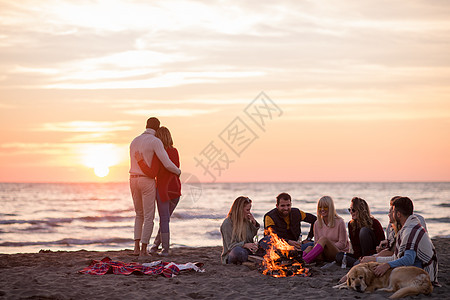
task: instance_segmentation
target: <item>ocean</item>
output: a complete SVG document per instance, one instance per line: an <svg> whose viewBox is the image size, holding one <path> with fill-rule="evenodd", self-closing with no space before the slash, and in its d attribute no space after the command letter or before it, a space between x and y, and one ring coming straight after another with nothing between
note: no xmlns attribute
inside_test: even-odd
<svg viewBox="0 0 450 300"><path fill-rule="evenodd" d="M0 183L0 253L32 253L41 250L108 250L133 249L133 237L134 211L128 183ZM329 195L334 199L338 214L347 222L351 219L347 209L353 196L363 197L369 204L372 213L385 228L388 223L389 200L396 195L408 196L413 200L416 212L425 217L430 237L450 237L450 182L442 182L396 183L183 183L182 188L183 195L172 217L170 225L172 247L222 246L219 228L234 200L241 195L250 197L253 202L252 211L258 221L263 225L263 217L266 212L275 207L275 196L282 192L288 192L293 197L293 206L316 215L316 202L322 195ZM152 242L158 228L159 217L156 213ZM304 236L309 231L309 224L303 224L302 229ZM264 235L261 228L258 235Z"/></svg>

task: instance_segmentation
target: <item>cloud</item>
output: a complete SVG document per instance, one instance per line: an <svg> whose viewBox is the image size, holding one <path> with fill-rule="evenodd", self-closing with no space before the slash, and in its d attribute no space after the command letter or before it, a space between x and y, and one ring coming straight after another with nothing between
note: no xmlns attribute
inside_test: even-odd
<svg viewBox="0 0 450 300"><path fill-rule="evenodd" d="M123 71L119 70L113 71L103 70L99 70L91 72L86 72L86 77L84 72L68 76L64 76L57 80L62 82L42 86L43 88L60 89L129 89L152 88L171 87L181 85L217 82L223 79L234 78L232 79L260 76L264 74L261 72L175 72L159 74L146 74L148 70L141 70ZM126 77L130 75L135 75L131 77Z"/></svg>
<svg viewBox="0 0 450 300"><path fill-rule="evenodd" d="M207 114L214 113L218 110L196 109L184 109L177 108L173 109L162 109L148 110L144 109L128 110L124 112L131 115L145 116L156 115L160 117L189 117Z"/></svg>
<svg viewBox="0 0 450 300"><path fill-rule="evenodd" d="M110 122L88 121L68 121L70 122L48 123L44 123L41 127L36 129L38 131L43 131L66 132L84 132L101 133L121 131L127 131L132 128L129 121L116 121Z"/></svg>
<svg viewBox="0 0 450 300"><path fill-rule="evenodd" d="M45 123L31 130L37 132L56 132L65 133L61 141L65 143L91 143L96 142L101 143L114 141L118 142L119 132L134 130L134 122L130 121L107 121L109 122L101 121L70 121L68 122L61 122Z"/></svg>
<svg viewBox="0 0 450 300"><path fill-rule="evenodd" d="M246 87L258 85L260 89L268 86L280 89L293 85L305 88L315 84L340 87L342 80L355 80L354 84L369 86L373 81L383 84L402 82L404 78L398 71L405 73L413 68L437 68L436 76L440 82L445 80L450 61L447 54L450 48L450 42L446 38L450 25L447 17L450 10L442 1L411 1L406 4L372 1L362 3L335 1L327 2L285 1L275 4L263 4L251 1L245 2L156 1L149 5L145 2L66 1L55 3L38 1L9 3L5 1L0 4L2 8L0 68L2 87L66 89L151 89L201 85L215 88L219 85L233 85L240 89L239 84L246 82Z"/></svg>
<svg viewBox="0 0 450 300"><path fill-rule="evenodd" d="M0 145L0 155L14 155L33 154L58 155L56 156L67 154L67 150L73 146L69 144L55 143L4 143Z"/></svg>
<svg viewBox="0 0 450 300"><path fill-rule="evenodd" d="M117 134L113 133L91 133L89 134L79 134L66 136L63 140L64 142L71 143L101 142L111 142L111 141L116 139L117 138Z"/></svg>

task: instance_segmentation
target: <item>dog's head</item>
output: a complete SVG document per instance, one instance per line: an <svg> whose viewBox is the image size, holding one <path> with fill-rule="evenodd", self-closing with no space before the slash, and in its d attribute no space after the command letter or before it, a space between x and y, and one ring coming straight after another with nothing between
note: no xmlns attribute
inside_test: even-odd
<svg viewBox="0 0 450 300"><path fill-rule="evenodd" d="M352 267L348 273L347 276L347 285L348 287L353 289L358 292L364 292L366 289L371 283L374 275L372 271L367 263L362 263L364 264L359 264Z"/></svg>

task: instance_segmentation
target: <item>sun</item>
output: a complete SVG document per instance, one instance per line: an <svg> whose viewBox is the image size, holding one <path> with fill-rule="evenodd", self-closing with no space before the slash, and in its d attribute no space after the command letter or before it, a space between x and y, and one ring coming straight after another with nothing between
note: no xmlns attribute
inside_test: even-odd
<svg viewBox="0 0 450 300"><path fill-rule="evenodd" d="M106 166L96 166L98 167L94 167L94 173L99 177L104 177L108 175L109 173L109 168Z"/></svg>
<svg viewBox="0 0 450 300"><path fill-rule="evenodd" d="M121 154L121 149L117 145L111 144L89 144L82 147L81 151L82 161L85 166L92 168L96 176L101 177L106 177L109 173L109 167L116 165L120 162Z"/></svg>

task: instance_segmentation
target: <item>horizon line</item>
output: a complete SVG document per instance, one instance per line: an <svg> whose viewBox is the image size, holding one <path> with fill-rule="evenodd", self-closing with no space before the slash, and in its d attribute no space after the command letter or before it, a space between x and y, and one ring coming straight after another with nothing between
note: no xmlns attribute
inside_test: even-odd
<svg viewBox="0 0 450 300"><path fill-rule="evenodd" d="M435 181L429 180L415 181L417 180L409 181L394 180L392 181L219 181L215 182L203 181L196 181L191 183L210 184L224 184L235 183L239 184L262 183L450 183L450 181ZM24 183L35 184L91 184L121 184L128 183L128 181L0 181L0 184L8 183L9 184L20 184Z"/></svg>

